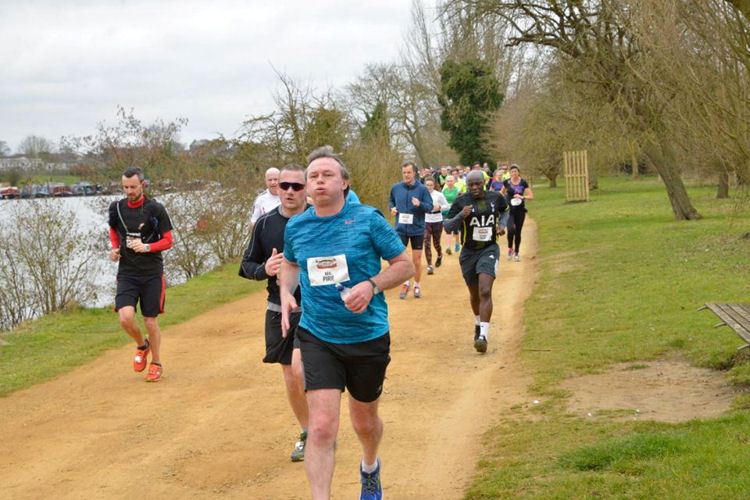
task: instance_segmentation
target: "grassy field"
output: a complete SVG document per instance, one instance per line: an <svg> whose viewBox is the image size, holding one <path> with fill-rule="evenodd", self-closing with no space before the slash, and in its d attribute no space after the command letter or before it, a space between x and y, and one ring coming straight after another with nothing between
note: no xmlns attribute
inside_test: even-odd
<svg viewBox="0 0 750 500"><path fill-rule="evenodd" d="M567 394L558 388L559 381L574 375L602 372L612 362L637 362L678 357L698 366L727 371L730 384L750 388L750 356L736 352L742 341L730 328L714 329L717 318L709 311L695 312L699 306L708 301L750 302L750 203L746 198L715 200L713 186L692 186L689 191L694 204L704 218L693 222L674 222L664 188L657 179L602 178L589 203L564 204L564 187L552 189L537 185L530 215L538 223L541 276L526 306L523 362L536 378L531 390L546 400L530 416L519 408L486 436L486 455L480 463L480 473L465 498L750 498L750 449L747 429L750 422L750 396L739 396L730 415L719 419L673 424L605 418L588 419L566 413L563 402Z"/></svg>
<svg viewBox="0 0 750 500"><path fill-rule="evenodd" d="M0 346L0 398L14 391L52 378L88 362L106 350L124 345L132 341L121 329L116 315L110 307L97 309L85 309L54 314L20 325L15 330L0 337L11 344L7 346ZM263 288L265 282L252 282L237 277L238 263L230 263L215 271L193 279L184 284L169 288L167 292L166 313L160 317L160 326L165 327L180 323L199 314Z"/></svg>

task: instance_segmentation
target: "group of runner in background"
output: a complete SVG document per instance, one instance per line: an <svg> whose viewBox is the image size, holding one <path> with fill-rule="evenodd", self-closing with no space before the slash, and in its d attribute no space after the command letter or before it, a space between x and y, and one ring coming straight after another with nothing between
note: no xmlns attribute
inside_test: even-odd
<svg viewBox="0 0 750 500"><path fill-rule="evenodd" d="M473 166L447 166L433 169L423 168L419 179L428 189L436 205L443 206L447 204L448 208L441 208L439 213L443 219L428 215L424 235L425 254L429 274L433 274L429 236L431 237L437 253L435 267L439 267L442 261L442 241L440 237L444 231L449 238L444 251L448 255L461 250L459 231L447 231L442 223L450 207L460 195L467 192L466 176L473 170L482 171L485 189L502 193L510 205L510 215L507 230L507 260L520 261L521 234L527 209L525 202L533 199L533 192L525 178L521 177L520 168L516 165L499 164L493 173L487 163L474 163ZM436 208L433 213L438 214Z"/></svg>

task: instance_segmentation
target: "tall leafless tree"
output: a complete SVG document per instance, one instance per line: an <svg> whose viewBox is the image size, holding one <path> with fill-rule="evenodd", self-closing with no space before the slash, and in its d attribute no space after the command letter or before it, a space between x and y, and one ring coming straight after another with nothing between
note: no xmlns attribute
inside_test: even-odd
<svg viewBox="0 0 750 500"><path fill-rule="evenodd" d="M600 98L613 106L620 118L645 139L641 148L659 173L665 185L675 218L680 220L701 218L692 204L683 181L669 129L663 118L665 108L670 104L633 68L644 54L635 33L628 29L627 9L619 9L621 1L607 0L565 2L549 1L457 0L451 3L454 10L470 8L484 16L499 17L513 27L513 33L506 42L512 46L528 44L549 48L568 61L570 68L579 74L579 84L597 90Z"/></svg>

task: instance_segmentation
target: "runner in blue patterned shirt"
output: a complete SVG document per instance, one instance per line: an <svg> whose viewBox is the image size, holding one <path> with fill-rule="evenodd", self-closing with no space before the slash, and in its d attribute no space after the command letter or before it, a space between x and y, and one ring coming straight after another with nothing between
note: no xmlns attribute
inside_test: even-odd
<svg viewBox="0 0 750 500"><path fill-rule="evenodd" d="M363 450L360 472L362 485L361 499L374 500L382 498L378 449L383 433L383 423L378 414L378 403L390 357L390 339L387 306L382 291L396 286L413 275L414 267L400 238L377 209L363 204L352 204L346 201L350 177L343 163L329 146L311 152L306 173L308 191L314 206L290 220L286 227L284 253L280 275L280 291L282 307L282 331L286 333L291 312L298 304L292 293L299 283L302 296L302 314L297 332L301 347L309 412L309 424L305 461L305 466L314 499L329 499L334 467L334 445L339 426L341 393L348 388L350 418ZM381 259L388 260L389 266L381 270Z"/></svg>

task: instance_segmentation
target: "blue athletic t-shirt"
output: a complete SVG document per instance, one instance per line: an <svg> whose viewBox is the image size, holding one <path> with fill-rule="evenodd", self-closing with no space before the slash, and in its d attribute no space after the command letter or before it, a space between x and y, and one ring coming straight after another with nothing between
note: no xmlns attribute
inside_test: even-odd
<svg viewBox="0 0 750 500"><path fill-rule="evenodd" d="M327 217L317 217L313 207L289 220L285 232L284 256L289 261L297 264L300 268L299 280L302 293L302 313L300 325L322 340L332 343L347 344L373 340L389 332L388 312L384 294L375 295L365 311L356 315L346 308L335 285L339 283L351 287L381 272L381 259L390 260L401 254L405 248L395 231L377 209L363 204L351 204L347 201L340 213Z"/></svg>

